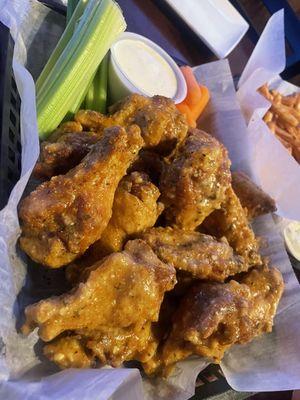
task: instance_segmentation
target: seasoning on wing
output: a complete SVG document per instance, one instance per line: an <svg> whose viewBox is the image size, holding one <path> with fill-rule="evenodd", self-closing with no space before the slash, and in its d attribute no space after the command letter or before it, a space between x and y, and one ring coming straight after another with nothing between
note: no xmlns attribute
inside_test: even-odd
<svg viewBox="0 0 300 400"><path fill-rule="evenodd" d="M139 359L144 360L153 355L157 345L151 332L151 323L158 320L160 308L165 292L171 290L176 282L175 271L173 267L161 262L146 243L140 240L134 240L127 243L123 252L119 253L114 253L92 266L86 281L79 284L77 288L63 295L43 300L26 308L26 321L22 329L26 335L38 326L38 334L42 340L48 342L57 338L45 348L45 354L62 367L79 366L80 360L71 356L74 351L74 346L80 349L83 367L91 364L96 356L103 363L118 365L128 359ZM59 339L68 336L72 339Z"/></svg>
<svg viewBox="0 0 300 400"><path fill-rule="evenodd" d="M227 152L223 145L210 135L197 129L191 129L188 135L184 141L175 151L171 156L161 177L160 189L162 193L162 201L166 207L166 216L168 223L183 229L192 230L199 226L206 217L214 210L220 207L225 199L225 194L226 190L230 184L231 177L230 172L230 162L228 158Z"/></svg>
<svg viewBox="0 0 300 400"><path fill-rule="evenodd" d="M99 134L91 132L75 132L63 134L56 142L49 142L45 141L41 145L39 160L35 166L33 172L34 176L39 179L48 179L54 176L67 173L71 169L78 165L91 149L94 144L98 142L100 138Z"/></svg>
<svg viewBox="0 0 300 400"><path fill-rule="evenodd" d="M125 174L127 169L134 160L143 143L138 126L132 126L127 131L119 126L106 129L102 138L91 150L78 166L71 170L65 175L54 177L49 181L42 184L21 202L19 213L22 231L20 242L21 248L35 261L53 268L65 265L82 255L90 245L100 238L111 217L114 194L120 180Z"/></svg>
<svg viewBox="0 0 300 400"><path fill-rule="evenodd" d="M253 182L250 179L247 175L241 172L232 172L232 187L235 193L239 199L243 208L247 209L247 215L249 220L262 215L276 211L276 207L275 202L272 198Z"/></svg>
<svg viewBox="0 0 300 400"><path fill-rule="evenodd" d="M209 233L219 238L226 237L230 245L236 253L242 256L249 266L261 265L262 262L259 253L259 243L255 236L255 235L249 224L246 214L238 198L231 187L229 187L226 192L226 197L221 209L215 211L206 218L203 225Z"/></svg>
<svg viewBox="0 0 300 400"><path fill-rule="evenodd" d="M186 136L188 127L185 118L179 112L171 100L160 96L155 96L152 98L142 96L137 94L133 94L111 108L115 112L110 115L104 115L98 112L89 110L79 110L75 116L75 120L64 124L54 132L50 139L42 144L41 149L41 154L37 165L35 169L35 175L44 178L49 178L59 173L65 173L79 163L84 156L89 152L92 145L102 137L104 129L113 126L120 126L127 127L133 124L140 126L142 136L145 142L144 147L165 154L169 154L177 144L183 140ZM81 132L84 128L85 132Z"/></svg>
<svg viewBox="0 0 300 400"><path fill-rule="evenodd" d="M167 375L176 362L193 354L208 357L216 362L220 361L228 348L237 343L243 344L266 332L271 332L274 318L278 304L282 294L284 285L281 273L276 268L265 268L255 269L245 274L240 283L234 280L224 284L199 282L186 294L173 318L173 326L170 334L162 348L160 355L156 354L153 359L144 364L149 374L157 369Z"/></svg>
<svg viewBox="0 0 300 400"><path fill-rule="evenodd" d="M83 270L110 253L122 250L124 244L129 238L137 235L155 224L157 219L163 210L163 204L157 201L160 195L158 188L151 182L145 173L134 172L122 179L117 189L115 194L112 212L112 216L100 239L91 246L83 257L75 263L68 266L66 270L66 276L69 281L73 283L78 281Z"/></svg>
<svg viewBox="0 0 300 400"><path fill-rule="evenodd" d="M242 257L234 254L226 239L222 239L218 240L208 235L193 231L185 231L177 228L165 227L156 227L148 230L140 236L144 240L148 243L157 256L164 262L174 266L177 270L189 272L194 278L218 281L222 282L229 276L247 270L248 266L244 261Z"/></svg>

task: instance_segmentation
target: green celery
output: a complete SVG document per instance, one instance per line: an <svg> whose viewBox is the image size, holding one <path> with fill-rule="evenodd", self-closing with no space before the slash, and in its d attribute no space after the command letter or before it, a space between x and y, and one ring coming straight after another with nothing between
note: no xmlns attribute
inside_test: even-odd
<svg viewBox="0 0 300 400"><path fill-rule="evenodd" d="M39 134L41 138L46 138L61 122L65 117L83 97L87 91L88 85L95 74L101 62L111 45L126 28L126 24L119 6L112 0L90 0L87 5L83 14L75 28L74 34L45 78L42 87L37 92L37 107ZM80 4L79 3L70 22L71 22Z"/></svg>
<svg viewBox="0 0 300 400"><path fill-rule="evenodd" d="M108 61L110 55L106 54L99 68L91 85L90 86L85 99L85 108L98 111L102 113L106 113L107 94L108 74Z"/></svg>
<svg viewBox="0 0 300 400"><path fill-rule="evenodd" d="M67 23L69 22L76 8L79 1L80 0L68 0L67 7L67 17L66 19Z"/></svg>
<svg viewBox="0 0 300 400"><path fill-rule="evenodd" d="M78 19L81 17L89 1L90 0L79 0L78 4L64 32L49 59L43 70L40 75L36 83L36 87L37 93L41 90L44 83L50 72L61 55L67 45L71 39L74 33Z"/></svg>

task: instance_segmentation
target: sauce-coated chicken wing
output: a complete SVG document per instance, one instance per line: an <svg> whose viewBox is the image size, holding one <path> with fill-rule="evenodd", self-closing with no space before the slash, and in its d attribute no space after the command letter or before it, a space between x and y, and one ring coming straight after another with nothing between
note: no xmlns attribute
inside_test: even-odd
<svg viewBox="0 0 300 400"><path fill-rule="evenodd" d="M68 366L75 366L80 363L77 357L71 356L76 346L82 353L82 364L86 365L97 357L101 362L117 365L127 359L139 359L144 360L153 355L156 346L151 331L151 323L158 320L160 308L165 292L171 290L176 282L176 275L173 267L161 262L146 243L140 240L134 240L127 243L123 252L119 253L114 253L92 266L85 282L81 282L78 287L63 295L43 300L26 308L26 321L22 329L26 335L38 326L38 334L43 341L49 342L61 334L69 335L70 339L64 339L61 343L59 338L45 349L45 354L63 367ZM73 357L74 365L71 361Z"/></svg>
<svg viewBox="0 0 300 400"><path fill-rule="evenodd" d="M53 268L65 265L82 255L90 245L100 238L112 215L112 208L115 191L122 177L126 174L126 170L135 159L143 143L139 128L132 125L127 131L123 128L117 127L108 128L101 139L91 150L78 166L71 170L67 174L54 177L49 181L42 184L21 202L19 212L22 232L20 240L21 248L35 261Z"/></svg>
<svg viewBox="0 0 300 400"><path fill-rule="evenodd" d="M147 242L159 258L164 262L174 266L178 270L189 272L194 278L201 279L218 281L222 282L229 276L247 270L248 266L241 256L234 255L233 251L225 239L218 240L208 235L193 231L185 231L177 228L165 227L167 228L159 227L150 229L141 235L140 237Z"/></svg>
<svg viewBox="0 0 300 400"><path fill-rule="evenodd" d="M246 213L241 204L237 196L231 187L229 187L226 192L226 198L220 209L215 211L207 217L203 225L207 230L209 234L211 234L219 238L222 237L226 237L230 245L236 253L242 256L249 266L261 265L262 262L259 253L259 242L250 226Z"/></svg>
<svg viewBox="0 0 300 400"><path fill-rule="evenodd" d="M231 181L230 168L230 162L228 158L227 152L223 145L210 135L197 129L192 129L182 144L178 146L174 153L169 159L161 177L160 188L162 195L162 201L166 207L166 216L168 223L183 229L192 230L199 226L206 217L214 210L219 208L225 199L225 193Z"/></svg>
<svg viewBox="0 0 300 400"><path fill-rule="evenodd" d="M282 294L284 285L281 273L276 268L265 268L255 269L245 274L239 282L232 280L227 284L199 282L185 296L173 317L173 326L170 334L161 350L161 354L156 354L153 359L146 363L145 367L148 373L153 372L157 369L167 375L176 362L193 354L210 358L216 362L221 360L226 350L234 344L241 344L246 343L265 332L271 332L274 318L278 304Z"/></svg>

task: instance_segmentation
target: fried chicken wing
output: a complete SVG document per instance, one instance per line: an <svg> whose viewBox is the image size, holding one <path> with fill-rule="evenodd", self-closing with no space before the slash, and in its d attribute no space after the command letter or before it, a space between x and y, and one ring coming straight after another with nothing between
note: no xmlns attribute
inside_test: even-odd
<svg viewBox="0 0 300 400"><path fill-rule="evenodd" d="M192 230L196 228L212 211L220 207L225 199L225 194L226 190L230 184L231 177L230 172L230 162L228 158L227 152L223 145L210 135L197 129L192 129L183 143L178 147L173 155L169 159L161 178L160 188L162 195L162 201L166 207L166 216L168 223L183 229Z"/></svg>
<svg viewBox="0 0 300 400"><path fill-rule="evenodd" d="M60 337L45 348L45 354L62 367L68 367L78 365L89 365L96 357L103 363L118 365L127 359L137 359L146 360L153 355L157 345L151 332L151 323L158 320L160 308L165 292L171 290L176 282L176 275L173 267L161 262L146 243L140 240L134 240L127 243L123 252L112 254L91 267L87 279L70 292L63 295L43 300L26 308L26 321L22 329L23 333L27 334L37 326L40 338L44 341L49 342L61 334L70 335L60 341ZM79 354L74 355L74 348L79 348Z"/></svg>
<svg viewBox="0 0 300 400"><path fill-rule="evenodd" d="M48 138L48 142L55 142L59 140L61 136L62 136L67 133L78 133L83 131L83 127L82 126L79 122L73 121L69 121L62 123Z"/></svg>
<svg viewBox="0 0 300 400"><path fill-rule="evenodd" d="M175 148L176 144L181 142L185 137L187 133L188 127L185 117L178 111L173 101L163 96L146 97L138 94L133 94L115 105L110 109L113 113L111 115L105 116L94 111L86 110L80 110L75 116L75 120L81 124L87 130L101 131L105 127L115 125L127 126L132 124L136 124L140 127L145 144L145 148L152 149L164 154L168 154Z"/></svg>
<svg viewBox="0 0 300 400"><path fill-rule="evenodd" d="M54 176L67 173L71 169L78 165L91 149L94 144L98 142L100 138L99 134L91 132L75 132L73 133L66 133L59 138L57 142L49 142L45 141L41 145L39 160L35 166L33 172L34 176L39 179L48 179Z"/></svg>
<svg viewBox="0 0 300 400"><path fill-rule="evenodd" d="M81 278L81 273L84 269L112 252L121 251L126 240L142 232L146 229L153 226L163 209L163 205L157 201L160 195L158 188L151 182L145 173L134 172L122 179L117 189L115 194L112 212L112 216L100 239L91 246L83 257L75 263L69 265L66 270L66 278L72 283L77 283Z"/></svg>
<svg viewBox="0 0 300 400"><path fill-rule="evenodd" d="M112 252L121 251L126 240L133 235L135 235L154 225L158 217L161 213L163 209L163 205L158 200L160 193L157 187L151 183L147 175L139 172L134 172L129 175L124 177L117 189L114 200L112 216L99 241L94 244L94 250L98 253L106 255Z"/></svg>
<svg viewBox="0 0 300 400"><path fill-rule="evenodd" d="M34 171L36 177L41 178L49 178L52 176L66 172L77 165L90 150L91 146L102 137L104 128L115 126L120 126L127 127L133 124L140 126L141 132L144 139L146 148L161 152L164 154L170 153L177 143L181 142L187 134L187 124L184 117L179 112L171 100L160 96L155 96L151 98L136 94L132 94L111 108L114 113L110 115L104 115L98 112L90 110L81 110L76 113L75 117L75 121L70 121L63 124L52 134L48 141L43 143L41 147L41 154ZM83 129L88 132L82 132Z"/></svg>
<svg viewBox="0 0 300 400"><path fill-rule="evenodd" d="M241 256L234 255L232 248L228 244L226 239L217 240L211 236L192 231L185 231L177 228L165 227L157 227L147 231L140 236L142 240L146 241L159 258L164 262L174 266L178 270L189 272L194 278L201 279L218 281L222 282L229 276L247 270L248 266Z"/></svg>
<svg viewBox="0 0 300 400"><path fill-rule="evenodd" d="M206 218L203 225L209 233L219 238L226 237L230 245L237 254L241 255L250 266L260 265L262 262L259 253L259 243L255 236L253 231L250 226L245 212L238 198L231 187L229 187L226 192L226 198L220 209L215 211Z"/></svg>
<svg viewBox="0 0 300 400"><path fill-rule="evenodd" d="M208 357L216 362L220 361L228 348L237 343L241 344L246 343L265 332L271 332L275 313L282 294L284 285L281 273L276 268L266 268L255 269L245 274L240 283L234 280L226 284L214 283L197 283L183 299L177 311L173 317L173 325L172 330L163 347L160 355L155 355L153 360L146 363L145 368L150 372L160 368L167 374L175 363L193 354Z"/></svg>
<svg viewBox="0 0 300 400"><path fill-rule="evenodd" d="M276 206L275 202L272 198L253 182L250 179L247 175L241 172L232 172L232 186L235 193L239 199L243 208L247 209L247 214L249 221L259 216L276 211Z"/></svg>
<svg viewBox="0 0 300 400"><path fill-rule="evenodd" d="M119 127L108 128L101 139L91 150L78 166L71 170L65 175L54 177L49 181L42 184L21 202L19 210L22 232L20 243L22 249L35 261L53 268L65 265L82 255L90 245L100 238L112 215L112 208L115 191L121 179L125 174L127 169L134 160L143 143L138 126L132 126L127 131L123 128Z"/></svg>
<svg viewBox="0 0 300 400"><path fill-rule="evenodd" d="M92 366L94 362L93 356L86 350L86 343L84 339L82 339L80 335L69 335L71 336L61 337L54 340L48 344L44 346L43 351L44 355L51 361L55 362L59 367L63 369L70 368L88 368Z"/></svg>
<svg viewBox="0 0 300 400"><path fill-rule="evenodd" d="M172 100L162 96L153 96L149 104L137 111L134 117L134 123L138 125L141 129L143 138L145 141L147 148L154 149L161 154L166 155L170 154L177 144L182 142L187 135L188 127L185 117L178 111L173 101Z"/></svg>

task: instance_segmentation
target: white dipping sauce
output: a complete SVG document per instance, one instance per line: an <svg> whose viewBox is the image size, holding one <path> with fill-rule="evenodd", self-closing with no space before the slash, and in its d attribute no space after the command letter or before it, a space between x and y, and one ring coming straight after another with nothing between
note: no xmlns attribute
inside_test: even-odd
<svg viewBox="0 0 300 400"><path fill-rule="evenodd" d="M117 64L128 80L136 87L145 94L149 96L158 95L162 95L166 97L173 98L177 91L177 81L176 76L173 70L166 60L162 56L149 46L143 42L139 40L124 39L117 42L114 46L114 57Z"/></svg>

